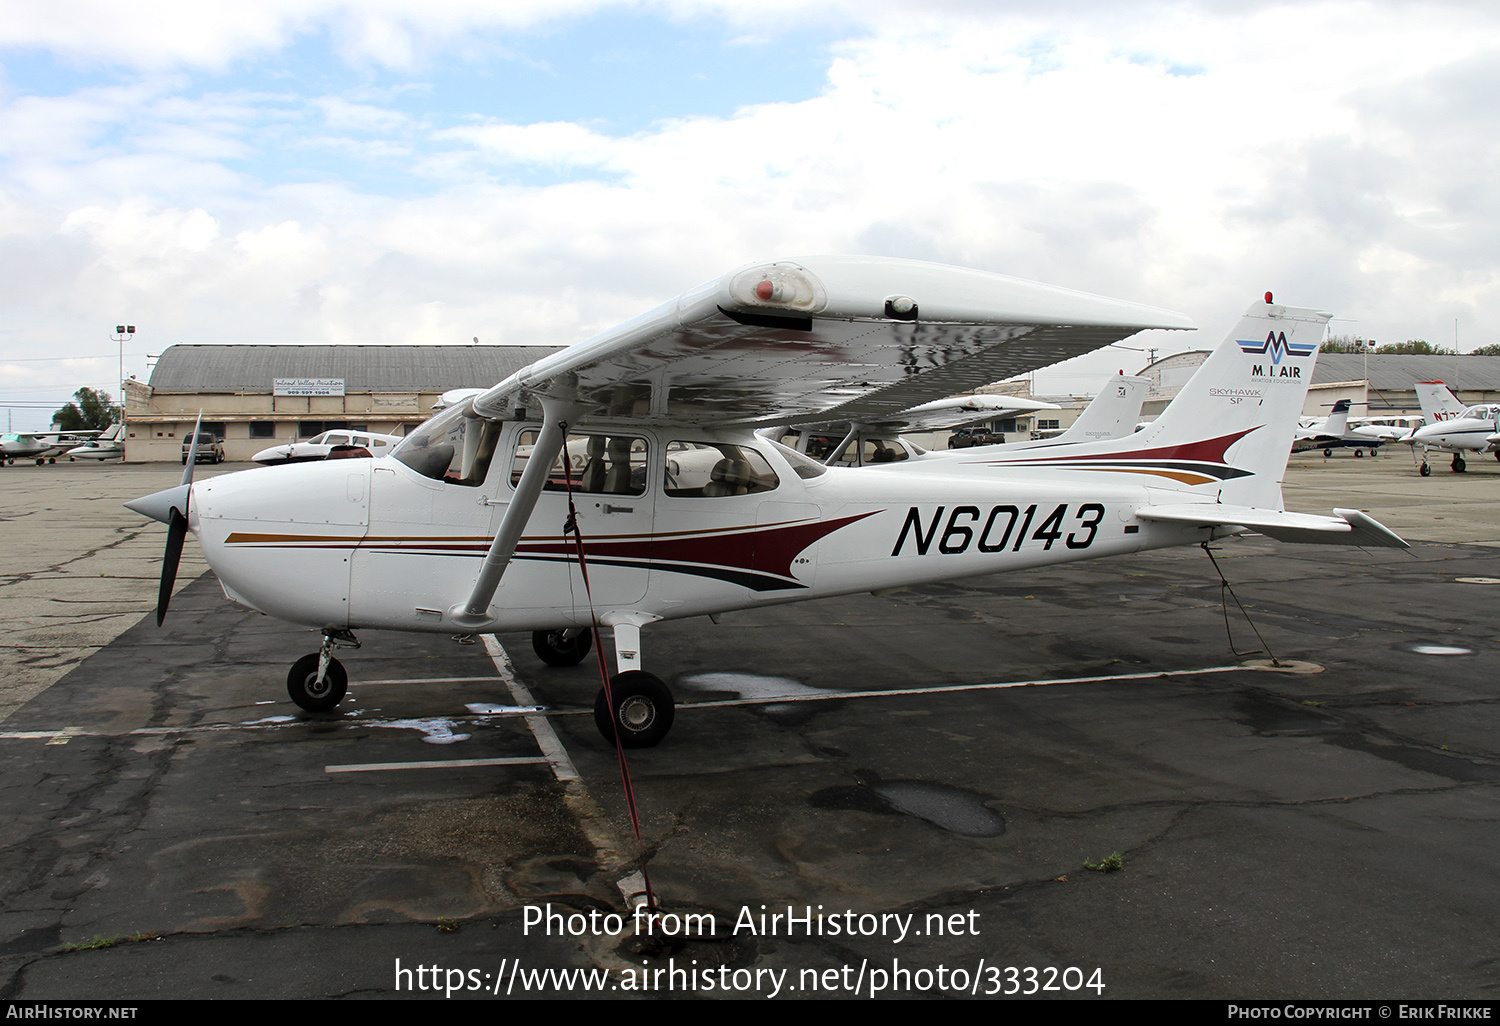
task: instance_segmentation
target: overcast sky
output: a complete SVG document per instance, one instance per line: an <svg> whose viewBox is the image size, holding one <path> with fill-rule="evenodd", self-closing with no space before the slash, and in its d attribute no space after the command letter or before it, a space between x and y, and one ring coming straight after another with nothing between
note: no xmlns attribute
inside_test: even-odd
<svg viewBox="0 0 1500 1026"><path fill-rule="evenodd" d="M176 342L574 343L744 262L810 253L872 253L966 265L1179 310L1203 331L1139 337L1164 352L1214 346L1252 299L1271 289L1279 301L1334 311L1333 332L1393 341L1423 337L1466 350L1500 340L1500 5L1478 2L963 2L837 1L617 0L174 0L0 0L0 404L43 404L48 410L13 407L16 429L35 429L82 384L117 392L116 322L137 324L124 371L146 378L146 357ZM1138 370L1147 354L1107 352L1038 374L1038 391L1085 393L1113 369Z"/></svg>

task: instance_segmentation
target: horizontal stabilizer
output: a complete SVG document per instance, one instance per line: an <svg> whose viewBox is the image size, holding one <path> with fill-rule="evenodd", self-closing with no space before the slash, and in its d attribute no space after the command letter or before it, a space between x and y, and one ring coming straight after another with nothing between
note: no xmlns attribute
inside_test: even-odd
<svg viewBox="0 0 1500 1026"><path fill-rule="evenodd" d="M1366 514L1358 510L1336 509L1337 518L1269 509L1212 503L1186 503L1143 507L1136 513L1141 520L1195 524L1206 527L1241 527L1284 542L1301 543L1341 544L1368 547L1410 548L1408 543Z"/></svg>

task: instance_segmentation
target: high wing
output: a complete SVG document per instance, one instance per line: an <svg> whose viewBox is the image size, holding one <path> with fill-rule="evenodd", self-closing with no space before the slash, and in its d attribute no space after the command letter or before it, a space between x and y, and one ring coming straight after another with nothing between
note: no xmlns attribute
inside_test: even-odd
<svg viewBox="0 0 1500 1026"><path fill-rule="evenodd" d="M621 419L635 423L763 426L890 418L918 405L1078 356L1148 328L1191 329L1192 322L1176 313L970 269L890 258L845 256L801 258L746 266L697 288L625 324L530 365L474 399L476 415L504 420L549 398L590 407L589 419Z"/></svg>

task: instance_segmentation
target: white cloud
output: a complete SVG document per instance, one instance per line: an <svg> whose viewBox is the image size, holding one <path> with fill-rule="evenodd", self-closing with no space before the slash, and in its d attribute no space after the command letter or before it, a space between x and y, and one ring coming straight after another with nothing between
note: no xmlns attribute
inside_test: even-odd
<svg viewBox="0 0 1500 1026"><path fill-rule="evenodd" d="M1366 335L1447 339L1458 316L1467 346L1500 336L1500 187L1494 183L1500 29L1485 7L1334 2L1290 5L1070 5L1044 21L1027 7L950 3L916 21L899 6L865 8L864 30L836 46L821 96L744 107L729 117L675 118L626 135L606 135L586 109L571 119L514 124L475 111L466 124L414 115L362 84L345 92L195 92L182 72L52 97L12 96L0 108L0 270L17 331L0 337L0 353L81 345L121 315L136 320L153 351L174 340L573 342L746 260L809 252L875 252L956 262L1185 310L1200 320L1206 345L1267 287L1289 302L1323 306L1355 318ZM271 4L248 13L157 7L190 22L136 61L174 66L230 61L328 26L346 59L402 66L443 45L464 48L477 28L538 23L556 9L522 5L494 15L484 4ZM104 13L85 30L66 33L52 16L0 26L0 42L23 40L96 59L116 20ZM302 178L270 178L255 163L316 152L340 156ZM772 20L854 16L852 7L793 8L760 5ZM683 18L717 5L649 5ZM1110 353L1089 373L1131 364ZM1086 387L1065 369L1052 388ZM145 28L119 26L122 50Z"/></svg>

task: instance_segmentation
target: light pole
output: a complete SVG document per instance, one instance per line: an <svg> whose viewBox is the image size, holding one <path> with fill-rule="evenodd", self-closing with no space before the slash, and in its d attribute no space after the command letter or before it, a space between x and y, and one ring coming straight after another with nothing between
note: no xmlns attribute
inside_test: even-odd
<svg viewBox="0 0 1500 1026"><path fill-rule="evenodd" d="M122 430L125 419L125 405L123 363L123 344L128 339L132 339L137 327L133 325L116 325L115 334L111 336L119 345L119 383L118 388L120 419Z"/></svg>

